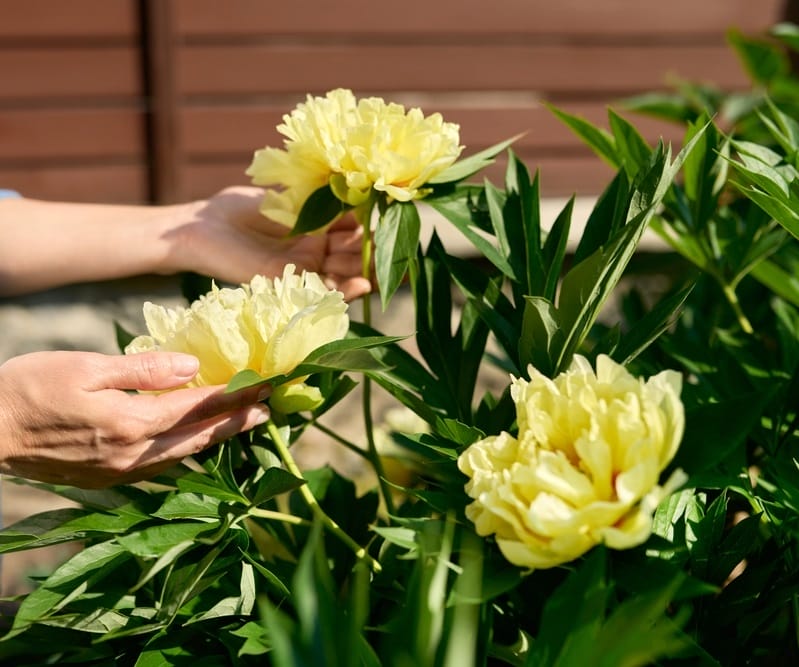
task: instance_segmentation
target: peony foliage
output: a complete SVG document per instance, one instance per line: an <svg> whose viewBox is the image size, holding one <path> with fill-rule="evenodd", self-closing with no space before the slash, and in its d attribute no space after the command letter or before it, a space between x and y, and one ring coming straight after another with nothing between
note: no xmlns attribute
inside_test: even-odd
<svg viewBox="0 0 799 667"><path fill-rule="evenodd" d="M554 113L616 170L574 243L572 199L548 226L541 222L541 173L532 173L507 143L461 158L457 129L440 117L341 90L308 99L283 119L284 147L259 149L248 173L268 189L262 212L302 233L313 233L341 214L354 214L364 227L366 260L374 259L382 304L398 291L412 304L413 322L396 336L371 319L368 298L357 316L312 274L296 275L291 266L280 279L212 289L180 310L146 306L148 334L126 342L129 350L184 349L201 357L201 381L228 382L228 390L269 383L278 399L268 423L186 461L150 483L93 491L38 485L77 502L74 508L35 515L0 532L2 553L74 541L81 549L21 598L0 644L3 664L364 666L489 667L797 664L797 592L799 577L799 411L799 248L797 244L795 83L784 68L767 66L799 46L799 29L785 24L773 31L780 41L768 47L736 35L733 43L757 83L746 104L684 82L678 94L639 98L630 105L685 124L680 149L647 143L628 119L610 110L606 130L558 108ZM359 477L336 466L300 466L294 455L311 432L320 432L361 462ZM474 248L469 257L450 254L438 233L420 243L418 202L421 198ZM504 151L502 182L468 180ZM672 248L654 260L640 250L639 241L651 231ZM337 409L360 426L354 441L327 425ZM390 404L383 415L374 414L377 391Z"/></svg>

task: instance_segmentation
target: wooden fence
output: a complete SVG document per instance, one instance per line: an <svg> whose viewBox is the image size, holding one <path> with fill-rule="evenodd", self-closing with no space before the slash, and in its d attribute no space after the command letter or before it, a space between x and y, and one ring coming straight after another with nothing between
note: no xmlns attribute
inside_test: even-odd
<svg viewBox="0 0 799 667"><path fill-rule="evenodd" d="M364 0L271 2L251 0L0 0L0 187L15 188L32 197L80 201L165 202L204 196L227 184L248 182L243 173L255 148L281 143L275 128L281 117L308 93L321 94L334 87L352 88L359 96L374 94L431 112L441 111L446 119L459 123L468 154L514 134L525 133L515 147L532 169L540 168L544 195L597 194L611 174L541 103L546 101L599 123L605 120L607 106L626 96L664 87L671 78L710 82L730 91L747 86L747 80L724 36L730 28L757 35L785 17L790 0L491 0L408 0L390 5ZM648 138L678 139L677 129L638 117L634 120Z"/></svg>

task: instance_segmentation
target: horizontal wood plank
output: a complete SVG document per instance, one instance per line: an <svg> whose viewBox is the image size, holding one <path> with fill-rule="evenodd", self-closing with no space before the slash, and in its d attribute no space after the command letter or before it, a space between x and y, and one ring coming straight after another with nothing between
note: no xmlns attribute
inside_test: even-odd
<svg viewBox="0 0 799 667"><path fill-rule="evenodd" d="M0 90L0 101L17 99L42 100L57 98L73 98L85 102L84 98L131 98L142 94L140 55L134 46L78 48L26 48L0 49L0 72L4 73Z"/></svg>
<svg viewBox="0 0 799 667"><path fill-rule="evenodd" d="M179 49L177 60L178 89L181 94L191 96L258 95L295 92L323 92L332 88L345 87L358 91L430 91L521 90L574 95L627 94L661 87L670 76L710 82L725 89L734 89L747 85L747 79L730 49L725 46L660 46L642 47L519 45L468 46L445 45L291 46L284 45L190 46Z"/></svg>
<svg viewBox="0 0 799 667"><path fill-rule="evenodd" d="M128 157L144 160L145 143L143 114L134 108L120 109L75 108L71 109L0 109L0 164L12 160L83 158Z"/></svg>
<svg viewBox="0 0 799 667"><path fill-rule="evenodd" d="M514 149L524 151L573 152L584 145L547 107L536 103L523 107L459 107L446 103L439 106L431 102L423 109L425 113L440 112L447 121L459 124L461 141L466 148L466 154L489 146L511 137L521 134L514 144ZM182 134L181 144L189 157L238 154L250 155L253 150L266 146L283 147L284 137L275 130L287 109L269 105L235 106L189 106L182 107L179 119ZM683 132L680 127L638 115L625 114L617 109L619 114L628 118L645 138L654 143L661 137L673 143L679 142ZM563 104L562 109L604 127L608 125L606 104L602 102L577 104Z"/></svg>
<svg viewBox="0 0 799 667"><path fill-rule="evenodd" d="M176 22L181 36L188 37L228 34L249 36L329 34L384 36L388 34L490 34L495 33L537 35L567 34L595 38L599 35L696 35L719 34L728 27L735 26L746 31L761 31L782 18L784 0L648 0L603 0L596 2L581 0L498 0L460 0L456 2L421 0L407 0L401 5L388 6L369 0L342 0L326 3L299 0L289 3L270 3L267 9L263 0L226 0L223 10L218 0L175 0Z"/></svg>
<svg viewBox="0 0 799 667"><path fill-rule="evenodd" d="M28 197L58 201L122 203L146 203L148 199L147 170L143 164L110 164L104 165L54 167L43 165L33 168L22 169L0 166L0 183L2 187L16 190Z"/></svg>
<svg viewBox="0 0 799 667"><path fill-rule="evenodd" d="M5 38L16 40L31 38L76 38L129 39L139 34L137 0L3 0L0 4L0 45Z"/></svg>

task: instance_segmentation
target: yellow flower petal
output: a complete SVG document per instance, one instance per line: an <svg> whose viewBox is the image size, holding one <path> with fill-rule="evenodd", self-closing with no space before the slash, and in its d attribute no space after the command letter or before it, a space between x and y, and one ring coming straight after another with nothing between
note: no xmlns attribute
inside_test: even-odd
<svg viewBox="0 0 799 667"><path fill-rule="evenodd" d="M460 470L470 478L464 488L473 501L465 510L480 535L494 534L501 551L510 562L526 568L552 567L576 558L598 543L604 543L613 548L630 548L646 540L651 531L652 515L659 501L679 483L671 479L664 487L658 486L659 476L674 456L684 429L684 411L678 395L682 385L678 374L668 370L644 382L604 355L597 359L596 373L586 359L577 355L569 369L551 380L533 368L527 369L530 379L512 378L511 395L517 410L518 437L505 433L480 440L466 449L457 460Z"/></svg>

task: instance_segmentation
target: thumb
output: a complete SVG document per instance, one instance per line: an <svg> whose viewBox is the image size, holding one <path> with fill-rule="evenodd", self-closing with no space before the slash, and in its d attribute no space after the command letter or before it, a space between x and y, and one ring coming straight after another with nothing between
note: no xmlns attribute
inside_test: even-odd
<svg viewBox="0 0 799 667"><path fill-rule="evenodd" d="M145 352L131 355L109 357L103 380L103 388L153 391L171 389L184 384L192 379L199 369L199 360L192 355L168 352Z"/></svg>

